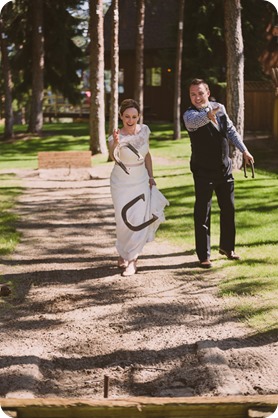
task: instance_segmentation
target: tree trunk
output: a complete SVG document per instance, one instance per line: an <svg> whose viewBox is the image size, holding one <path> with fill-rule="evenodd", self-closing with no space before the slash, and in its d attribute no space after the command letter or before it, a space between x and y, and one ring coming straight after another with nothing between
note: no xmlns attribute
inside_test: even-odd
<svg viewBox="0 0 278 418"><path fill-rule="evenodd" d="M28 132L35 133L40 133L43 125L43 114L42 109L44 90L44 46L43 23L43 0L31 0L32 22L32 92L31 105L30 118Z"/></svg>
<svg viewBox="0 0 278 418"><path fill-rule="evenodd" d="M94 154L100 153L108 155L105 134L105 113L104 90L104 52L103 15L103 0L90 0L90 79L91 100L90 105L90 149L93 155Z"/></svg>
<svg viewBox="0 0 278 418"><path fill-rule="evenodd" d="M134 98L137 102L141 111L141 115L140 122L143 122L144 95L144 34L145 12L145 0L137 0L137 26L135 60L135 85Z"/></svg>
<svg viewBox="0 0 278 418"><path fill-rule="evenodd" d="M273 134L273 138L276 140L278 140L278 67L271 69L271 73L272 79L274 83L275 87L275 94L274 107L273 112L274 110L273 117L273 131L272 129Z"/></svg>
<svg viewBox="0 0 278 418"><path fill-rule="evenodd" d="M111 3L113 17L111 23L112 21L111 40L111 86L110 97L109 120L109 135L111 135L115 129L118 129L118 113L119 109L118 98L118 91L119 69L119 4L118 0L112 0L112 5ZM108 161L112 161L110 154L108 154Z"/></svg>
<svg viewBox="0 0 278 418"><path fill-rule="evenodd" d="M224 0L224 7L225 36L227 55L227 111L237 130L242 137L244 133L244 62L243 41L241 23L241 0ZM242 165L242 153L233 146L230 146L230 153L233 163L233 168L240 169Z"/></svg>
<svg viewBox="0 0 278 418"><path fill-rule="evenodd" d="M13 120L12 97L12 80L9 62L7 46L6 44L4 27L2 19L0 19L0 29L2 62L2 66L4 81L5 108L5 122L4 135L4 139L8 139L13 137Z"/></svg>
<svg viewBox="0 0 278 418"><path fill-rule="evenodd" d="M173 111L174 127L173 140L181 138L181 124L180 117L181 95L181 85L182 63L183 39L183 30L184 12L184 8L185 0L179 0L179 12L178 33L177 40L176 59L175 74L174 97L174 107Z"/></svg>
<svg viewBox="0 0 278 418"><path fill-rule="evenodd" d="M119 34L119 17L118 0L112 0L112 12L113 16L112 23L111 46L111 91L110 98L109 121L109 135L113 134L113 130L118 128L118 90L119 68L119 44L118 40Z"/></svg>

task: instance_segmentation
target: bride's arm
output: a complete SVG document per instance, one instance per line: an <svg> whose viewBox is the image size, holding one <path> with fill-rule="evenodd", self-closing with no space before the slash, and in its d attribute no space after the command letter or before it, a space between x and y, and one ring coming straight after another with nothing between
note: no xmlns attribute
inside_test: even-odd
<svg viewBox="0 0 278 418"><path fill-rule="evenodd" d="M150 152L148 152L145 157L145 164L149 177L149 183L151 188L154 185L156 185L156 183L154 179L153 174L152 158Z"/></svg>
<svg viewBox="0 0 278 418"><path fill-rule="evenodd" d="M113 135L113 139L111 139L108 143L109 150L109 154L112 160L114 160L114 150L119 143L119 132L118 130L114 130Z"/></svg>

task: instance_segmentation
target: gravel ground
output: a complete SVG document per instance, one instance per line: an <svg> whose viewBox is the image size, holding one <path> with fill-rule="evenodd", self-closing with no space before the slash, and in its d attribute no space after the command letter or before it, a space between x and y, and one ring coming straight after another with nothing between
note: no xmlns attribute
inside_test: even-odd
<svg viewBox="0 0 278 418"><path fill-rule="evenodd" d="M217 286L221 278L212 271L203 271L198 267L195 256L158 239L146 246L139 260L139 271L135 276L123 278L116 264L114 213L109 188L109 177L112 163L93 168L89 180L59 179L53 172L50 180L40 177L37 171L16 171L26 189L19 200L16 210L19 216L18 228L23 236L13 255L2 258L0 263L2 282L13 283L12 295L2 298L1 308L0 375L0 397L66 397L103 398L104 376L109 377L109 398L134 396L171 397L197 396L278 394L277 337L274 333L257 334L240 322L217 294Z"/></svg>

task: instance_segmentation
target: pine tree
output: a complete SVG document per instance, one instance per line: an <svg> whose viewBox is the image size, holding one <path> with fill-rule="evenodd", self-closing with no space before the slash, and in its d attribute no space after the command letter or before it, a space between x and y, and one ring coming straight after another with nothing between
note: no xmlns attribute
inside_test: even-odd
<svg viewBox="0 0 278 418"><path fill-rule="evenodd" d="M4 23L2 18L0 18L0 33L1 55L2 67L4 83L5 109L5 121L4 136L4 140L9 139L13 137L13 120L12 97L12 79L10 66L9 62L8 51L5 35Z"/></svg>
<svg viewBox="0 0 278 418"><path fill-rule="evenodd" d="M227 89L226 98L227 111L237 130L242 137L244 132L244 60L243 41L241 25L241 4L240 0L224 0L224 7L225 35L227 54ZM234 168L241 168L242 164L242 153L231 144L230 151Z"/></svg>
<svg viewBox="0 0 278 418"><path fill-rule="evenodd" d="M90 24L89 28L90 34L90 88L91 92L90 113L90 149L93 154L101 153L104 154L108 154L105 135L105 117L104 84L104 45L103 22L103 0L90 0Z"/></svg>
<svg viewBox="0 0 278 418"><path fill-rule="evenodd" d="M111 44L111 92L110 97L109 120L109 134L111 135L114 129L118 129L118 90L119 68L119 14L119 0L113 0L111 5L113 18L112 19Z"/></svg>
<svg viewBox="0 0 278 418"><path fill-rule="evenodd" d="M43 111L42 109L44 93L44 41L43 18L43 0L31 0L30 4L32 16L32 87L32 91L31 104L30 117L28 129L28 132L40 134L43 124Z"/></svg>
<svg viewBox="0 0 278 418"><path fill-rule="evenodd" d="M184 8L185 0L179 0L179 9L178 30L177 43L176 56L175 77L174 100L174 132L173 139L179 139L181 135L180 107L181 105L181 86L182 64L183 38L184 14Z"/></svg>
<svg viewBox="0 0 278 418"><path fill-rule="evenodd" d="M141 115L140 122L143 122L144 95L144 34L145 12L145 0L137 0L137 28L136 39L135 62L135 87L134 98L137 102L141 111Z"/></svg>

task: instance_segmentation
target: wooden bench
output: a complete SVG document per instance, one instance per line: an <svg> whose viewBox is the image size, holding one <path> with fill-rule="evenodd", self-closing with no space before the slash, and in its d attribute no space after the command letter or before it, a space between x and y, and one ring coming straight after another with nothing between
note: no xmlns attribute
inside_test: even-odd
<svg viewBox="0 0 278 418"><path fill-rule="evenodd" d="M87 168L91 167L91 151L53 151L48 152L38 152L38 169L47 169L68 168Z"/></svg>

